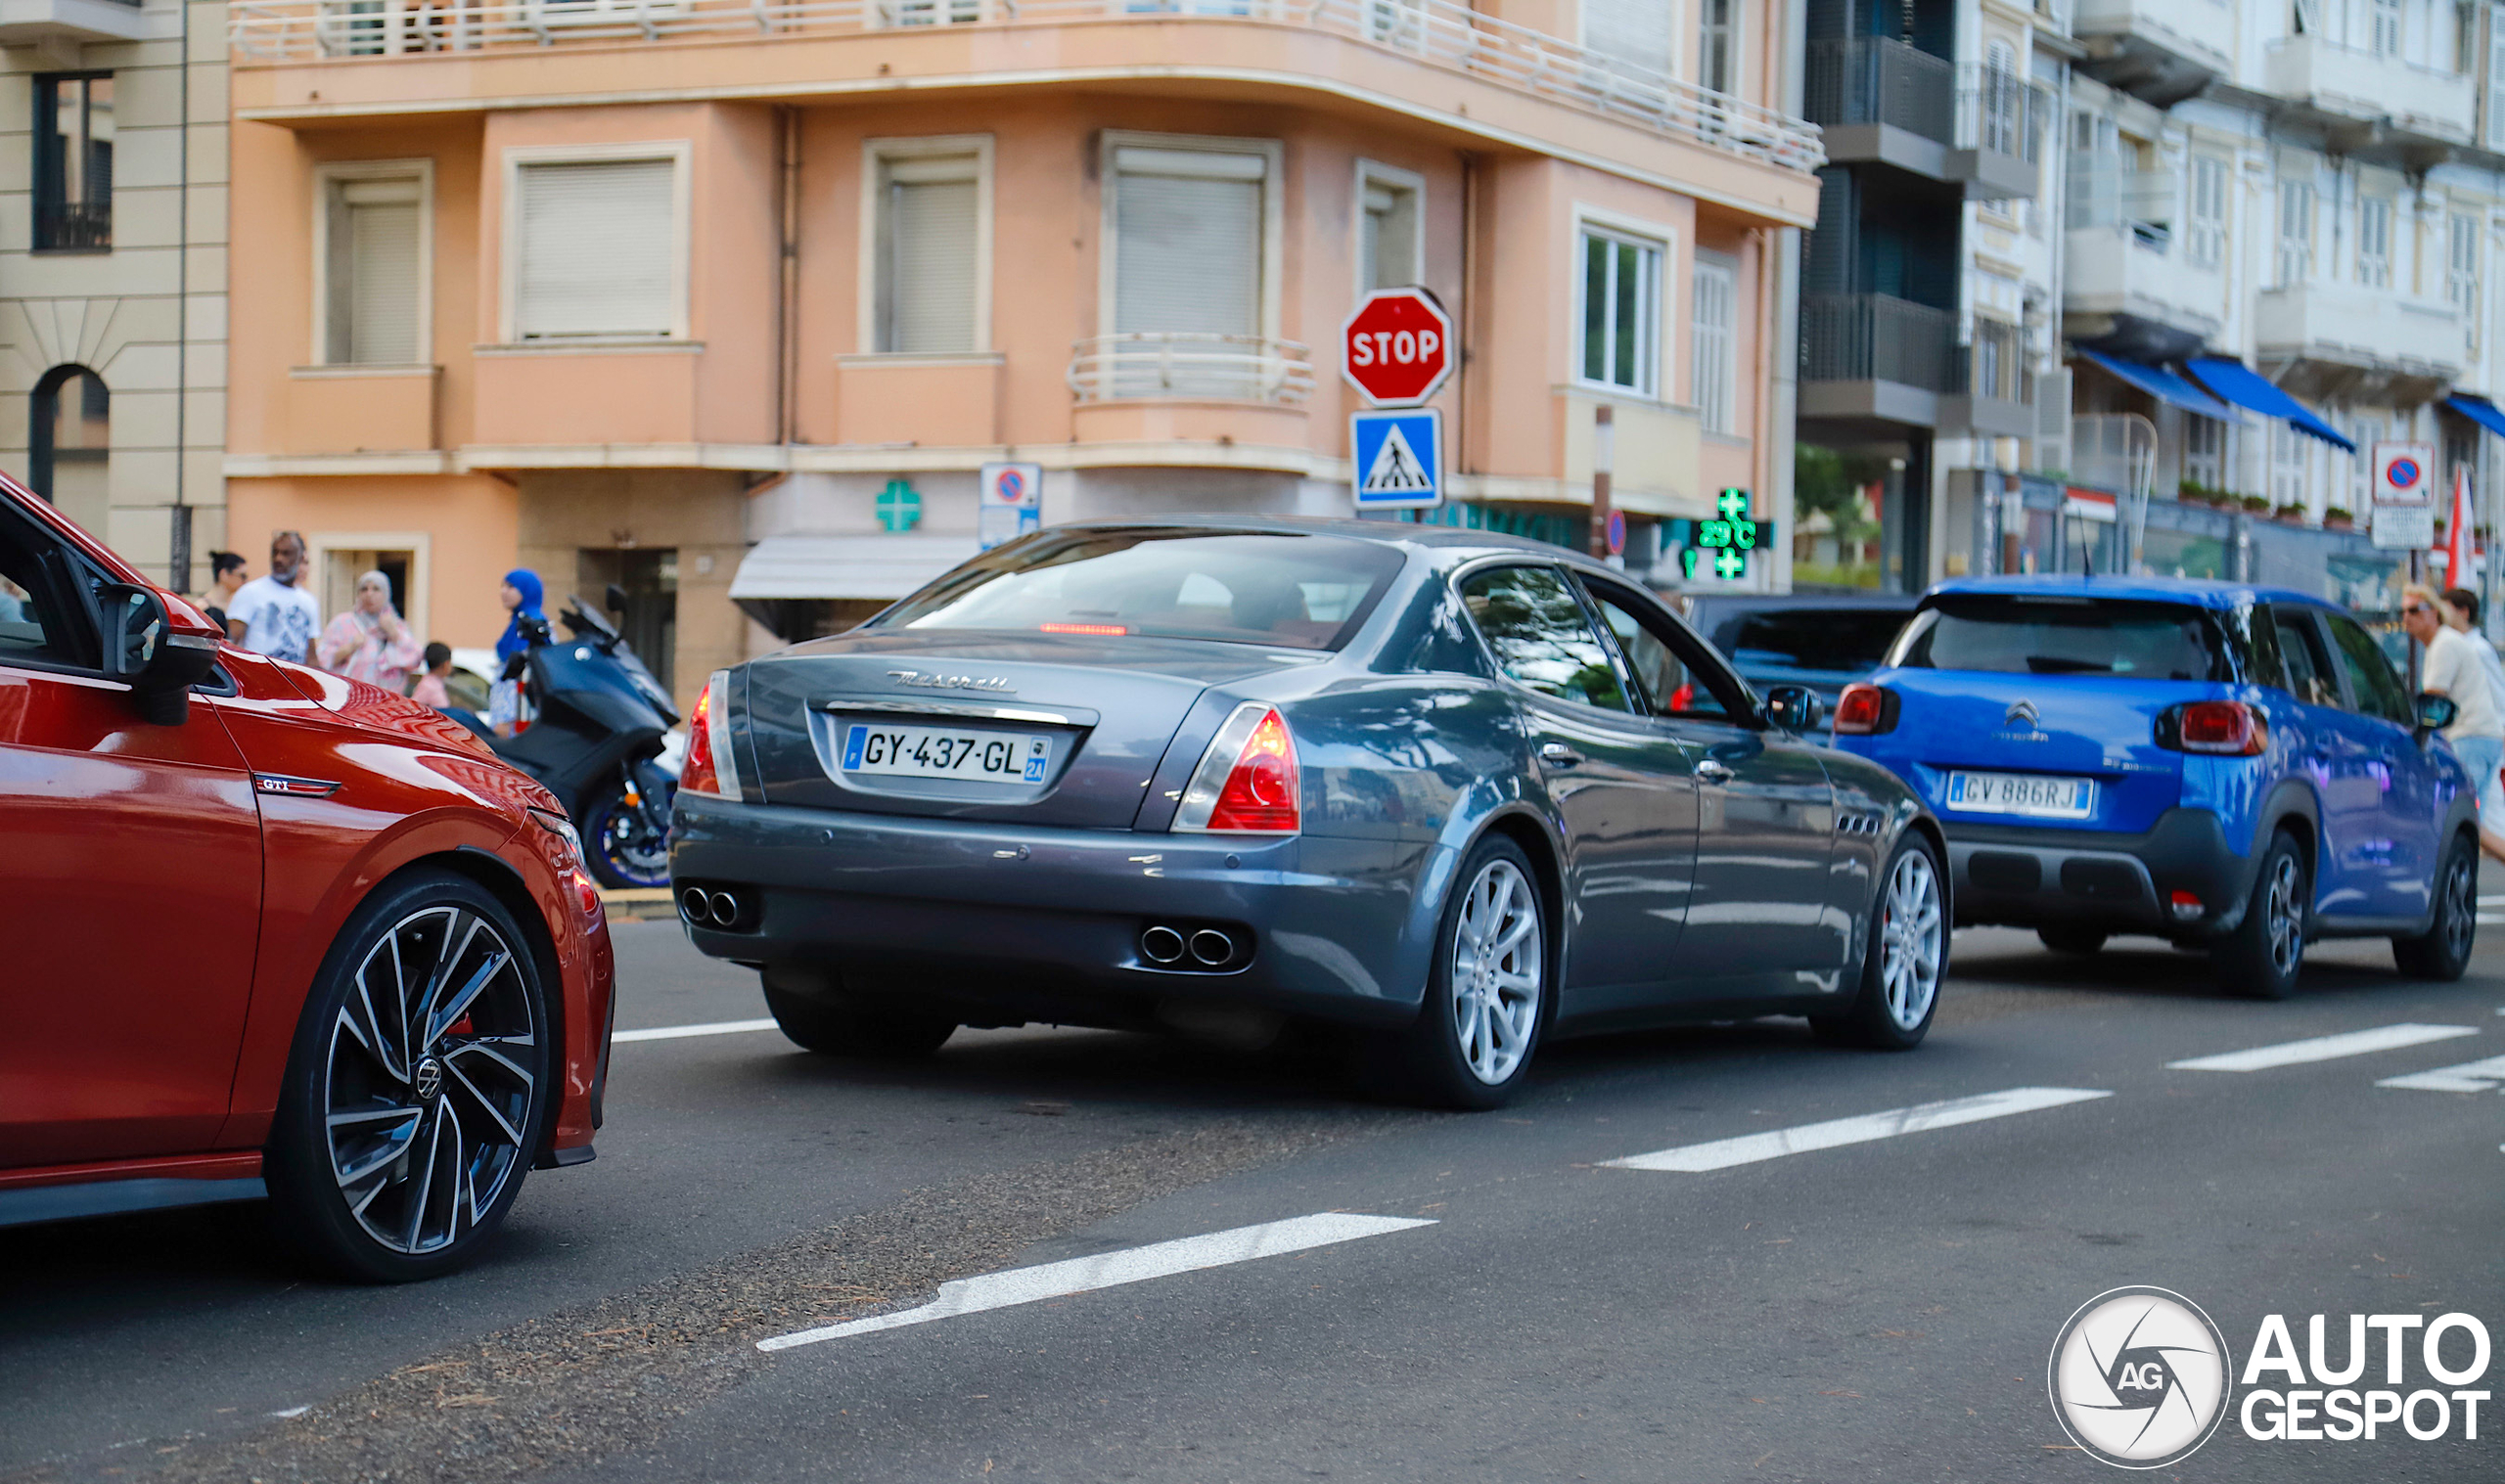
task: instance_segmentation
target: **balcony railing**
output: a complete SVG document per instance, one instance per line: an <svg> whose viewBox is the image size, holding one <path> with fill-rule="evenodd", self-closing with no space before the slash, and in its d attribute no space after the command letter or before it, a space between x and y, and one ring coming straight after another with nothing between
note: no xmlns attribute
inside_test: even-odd
<svg viewBox="0 0 2505 1484"><path fill-rule="evenodd" d="M1075 342L1067 382L1081 403L1132 398L1214 399L1300 406L1315 385L1307 345L1292 341L1229 335L1149 332L1097 337Z"/></svg>
<svg viewBox="0 0 2505 1484"><path fill-rule="evenodd" d="M867 33L933 25L1031 26L1092 22L1224 22L1290 26L1341 35L1647 128L1789 168L1813 171L1824 159L1816 127L1769 109L1703 88L1448 0L524 0L472 5L460 0L241 0L230 8L230 39L238 67L373 57L458 54L683 38Z"/></svg>
<svg viewBox="0 0 2505 1484"><path fill-rule="evenodd" d="M1958 389L1954 315L1948 311L1883 294L1804 294L1800 313L1801 378L1807 382L1890 382L1942 394Z"/></svg>
<svg viewBox="0 0 2505 1484"><path fill-rule="evenodd" d="M1805 101L1807 116L1822 126L1888 124L1944 144L1953 140L1957 99L1955 64L1894 39L1866 37L1815 41L1807 46Z"/></svg>
<svg viewBox="0 0 2505 1484"><path fill-rule="evenodd" d="M101 249L112 247L112 210L110 201L88 202L38 201L33 213L32 246L35 250Z"/></svg>
<svg viewBox="0 0 2505 1484"><path fill-rule="evenodd" d="M2054 112L2049 91L2004 68L1971 66L1960 69L1961 80L1957 93L1957 148L1979 149L2038 162L2045 124Z"/></svg>

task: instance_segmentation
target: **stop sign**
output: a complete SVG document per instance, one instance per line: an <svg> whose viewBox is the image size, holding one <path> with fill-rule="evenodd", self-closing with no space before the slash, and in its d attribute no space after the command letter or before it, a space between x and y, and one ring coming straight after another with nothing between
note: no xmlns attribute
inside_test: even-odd
<svg viewBox="0 0 2505 1484"><path fill-rule="evenodd" d="M1344 375L1377 405L1414 405L1427 401L1450 374L1455 356L1450 320L1433 295L1421 288L1375 290L1359 304L1343 329Z"/></svg>

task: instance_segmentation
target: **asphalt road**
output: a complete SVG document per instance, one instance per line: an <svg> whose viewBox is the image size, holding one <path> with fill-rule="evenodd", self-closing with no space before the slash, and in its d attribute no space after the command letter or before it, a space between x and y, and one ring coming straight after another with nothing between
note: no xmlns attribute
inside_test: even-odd
<svg viewBox="0 0 2505 1484"><path fill-rule="evenodd" d="M1231 1479L1945 1480L2104 1476L2058 1425L2045 1393L2046 1353L2074 1308L2118 1284L2176 1289L2214 1318L2241 1369L2265 1315L2331 1315L2337 1362L2346 1314L2479 1315L2498 1337L2485 1385L2505 1393L2505 1063L2451 1092L2376 1084L2505 1054L2505 880L2490 876L2492 944L2459 985L2400 981L2383 944L2318 945L2302 995L2275 1006L2221 998L2200 958L2127 941L2092 961L2055 959L2020 933L1967 931L1930 1043L1905 1057L1820 1048L1798 1022L1768 1021L1550 1046L1529 1095L1502 1115L1430 1115L1365 1102L1320 1057L1243 1056L1153 1038L1071 1031L963 1032L929 1064L876 1071L807 1057L765 1030L621 1044L597 1163L532 1177L503 1241L478 1270L415 1288L342 1288L294 1272L248 1206L0 1231L0 1479L693 1481ZM2478 1437L2258 1442L2229 1417L2204 1451L2158 1477L2344 1481L2505 1478L2505 1417L2486 1406ZM762 1014L752 976L696 957L668 922L619 924L623 1029L718 1024ZM2041 1105L1948 1126L1723 1142L2019 1088ZM2168 1062L2406 1024L2417 1042L2244 1071L2169 1067ZM768 1352L757 1341L933 1303L976 1311ZM940 1283L1090 1257L1051 1282ZM2410 1345L2407 1388L2431 1386Z"/></svg>

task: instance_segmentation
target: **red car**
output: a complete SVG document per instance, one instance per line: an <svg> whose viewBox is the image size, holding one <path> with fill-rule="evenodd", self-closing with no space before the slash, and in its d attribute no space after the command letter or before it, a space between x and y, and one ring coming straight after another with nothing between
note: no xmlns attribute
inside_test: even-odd
<svg viewBox="0 0 2505 1484"><path fill-rule="evenodd" d="M601 902L558 801L449 720L403 697L226 646L205 613L155 587L38 499L0 480L0 1224L256 1197L274 1200L284 1228L328 1268L366 1281L417 1280L459 1266L500 1224L530 1170L589 1161L601 1111L613 1004L613 953Z"/></svg>

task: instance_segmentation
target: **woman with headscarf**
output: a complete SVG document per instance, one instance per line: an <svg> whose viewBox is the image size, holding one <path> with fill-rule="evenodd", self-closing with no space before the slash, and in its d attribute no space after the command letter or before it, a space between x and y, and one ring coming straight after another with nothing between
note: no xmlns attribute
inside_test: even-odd
<svg viewBox="0 0 2505 1484"><path fill-rule="evenodd" d="M347 678L374 684L398 695L406 693L409 676L421 657L421 645L391 606L389 579L380 570L366 572L357 579L354 604L328 624L316 644L316 656L324 669Z"/></svg>
<svg viewBox="0 0 2505 1484"><path fill-rule="evenodd" d="M495 652L501 665L498 679L490 686L488 725L498 737L513 737L529 724L521 662L527 654L532 627L544 632L546 620L541 608L545 588L536 573L528 569L515 569L505 574L499 596L510 614L507 628L496 643Z"/></svg>

